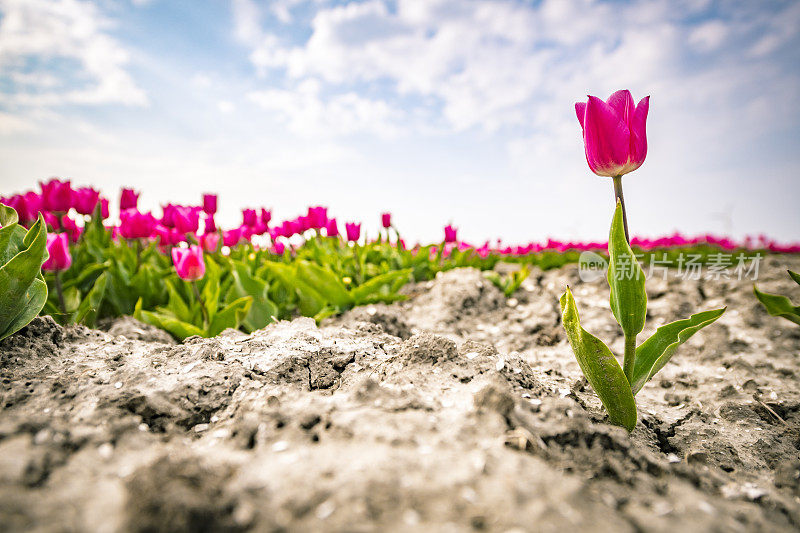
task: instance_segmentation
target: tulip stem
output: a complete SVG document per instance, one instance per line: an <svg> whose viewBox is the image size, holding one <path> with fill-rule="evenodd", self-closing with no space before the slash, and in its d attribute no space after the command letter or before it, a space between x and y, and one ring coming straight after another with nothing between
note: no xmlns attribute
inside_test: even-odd
<svg viewBox="0 0 800 533"><path fill-rule="evenodd" d="M55 285L59 302L61 313L66 317L67 312L66 311L65 301L63 293L63 289L60 277L60 272L56 271L54 274L55 281Z"/></svg>
<svg viewBox="0 0 800 533"><path fill-rule="evenodd" d="M632 377L634 369L635 361L636 339L635 335L631 337L625 336L623 370L626 377L629 383L632 383Z"/></svg>
<svg viewBox="0 0 800 533"><path fill-rule="evenodd" d="M629 234L627 217L625 204L622 186L622 176L613 176L614 191L616 200L618 200L622 208L623 218L623 223L626 240L630 245L630 239Z"/></svg>
<svg viewBox="0 0 800 533"><path fill-rule="evenodd" d="M204 323L204 330L210 326L208 314L207 310L205 306L200 292L197 285L197 281L191 281L191 285L195 296L200 305L201 311L203 317Z"/></svg>

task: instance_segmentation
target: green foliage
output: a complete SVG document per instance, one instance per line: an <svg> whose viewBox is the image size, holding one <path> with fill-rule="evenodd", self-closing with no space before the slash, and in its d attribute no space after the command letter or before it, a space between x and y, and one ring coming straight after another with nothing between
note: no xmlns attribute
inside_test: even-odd
<svg viewBox="0 0 800 533"><path fill-rule="evenodd" d="M761 292L754 284L754 293L757 298L764 306L770 315L784 318L796 324L800 325L800 306L794 306L789 299L785 296ZM796 283L800 284L800 274L787 270L790 276Z"/></svg>
<svg viewBox="0 0 800 533"><path fill-rule="evenodd" d="M571 345L582 371L608 411L610 420L613 424L620 425L632 432L637 420L637 410L633 392L627 378L614 355L604 343L581 327L577 308L569 286L560 299L564 327Z"/></svg>
<svg viewBox="0 0 800 533"><path fill-rule="evenodd" d="M494 271L489 271L485 273L486 278L490 280L498 289L502 291L507 298L511 297L520 287L524 281L529 276L531 271L530 266L526 265L512 272L507 276L503 276Z"/></svg>
<svg viewBox="0 0 800 533"><path fill-rule="evenodd" d="M42 310L47 298L47 287L41 275L41 266L47 258L45 224L41 214L29 231L19 225L16 211L0 203L0 295L0 340L9 336L28 324Z"/></svg>
<svg viewBox="0 0 800 533"><path fill-rule="evenodd" d="M665 365L675 353L677 347L698 331L718 319L724 312L725 308L697 313L688 318L659 327L654 334L637 348L636 337L644 328L647 302L644 275L625 237L622 208L618 201L612 222L609 241L609 263L608 280L610 287L610 307L625 336L624 363L622 369L609 348L599 339L588 333L580 326L577 309L570 289L561 297L562 319L570 344L582 370L608 412L610 422L632 431L637 419L634 397L649 379Z"/></svg>

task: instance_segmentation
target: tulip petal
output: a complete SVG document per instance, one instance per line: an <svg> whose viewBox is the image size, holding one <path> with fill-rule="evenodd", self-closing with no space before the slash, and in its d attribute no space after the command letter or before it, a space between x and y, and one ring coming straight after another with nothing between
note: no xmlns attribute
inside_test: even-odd
<svg viewBox="0 0 800 533"><path fill-rule="evenodd" d="M636 108L630 124L631 138L631 160L636 166L634 170L643 164L647 154L646 122L649 109L649 95L640 101Z"/></svg>
<svg viewBox="0 0 800 533"><path fill-rule="evenodd" d="M584 121L586 106L586 102L575 102L575 109L577 117L581 125L582 129L584 128Z"/></svg>
<svg viewBox="0 0 800 533"><path fill-rule="evenodd" d="M608 98L607 102L617 113L620 118L630 127L630 122L634 113L635 105L633 98L629 90L626 89L617 91Z"/></svg>
<svg viewBox="0 0 800 533"><path fill-rule="evenodd" d="M584 122L584 139L587 162L594 173L603 176L617 176L628 162L630 146L630 131L628 126L619 116L612 106L597 97L589 96Z"/></svg>

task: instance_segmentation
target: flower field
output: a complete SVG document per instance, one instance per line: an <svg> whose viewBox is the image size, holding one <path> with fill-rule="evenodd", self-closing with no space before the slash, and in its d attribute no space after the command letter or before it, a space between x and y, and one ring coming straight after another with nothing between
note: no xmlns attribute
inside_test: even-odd
<svg viewBox="0 0 800 533"><path fill-rule="evenodd" d="M137 207L139 193L124 188L119 197L119 220L109 220L109 200L90 187L75 187L70 181L51 179L35 190L0 198L0 202L15 209L23 226L30 227L40 214L47 225L49 258L42 266L50 294L42 311L63 324L78 323L93 326L101 320L130 315L165 330L179 340L194 335L213 337L228 327L253 332L276 320L308 315L318 321L356 306L380 302L389 303L405 298L401 290L407 282L431 280L441 271L470 266L486 272L488 277L510 297L534 266L544 270L578 262L583 251L605 252L607 242L564 242L553 240L514 246L471 244L459 239L456 227L444 227L442 242L425 245L405 243L389 212L377 217L375 224L338 221L325 207L310 207L306 214L284 221L273 221L270 209L244 209L240 226L224 229L216 225L217 197L207 193L196 206L165 205L161 213L140 212ZM743 253L749 258L761 253L799 253L800 244L779 244L763 236L739 242L711 235L689 238L678 234L656 239L633 238L630 243L644 258L657 257L676 267L680 254L697 255L702 265L718 252ZM502 276L493 270L499 262L517 264L521 269Z"/></svg>

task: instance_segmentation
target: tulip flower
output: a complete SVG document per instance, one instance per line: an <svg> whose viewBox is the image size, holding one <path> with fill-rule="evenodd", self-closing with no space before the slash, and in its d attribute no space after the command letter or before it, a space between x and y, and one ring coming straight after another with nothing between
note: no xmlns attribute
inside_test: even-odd
<svg viewBox="0 0 800 533"><path fill-rule="evenodd" d="M334 218L328 220L325 228L326 230L326 235L329 237L335 237L339 236L339 232L337 222L338 221Z"/></svg>
<svg viewBox="0 0 800 533"><path fill-rule="evenodd" d="M67 270L72 265L72 259L69 250L69 242L66 234L62 233L58 234L50 233L47 236L47 243L46 245L49 256L41 268L47 271L58 272Z"/></svg>
<svg viewBox="0 0 800 533"><path fill-rule="evenodd" d="M179 234L195 233L199 227L199 214L200 208L194 207L176 206L172 206L171 217L172 226Z"/></svg>
<svg viewBox="0 0 800 533"><path fill-rule="evenodd" d="M45 209L57 212L67 212L72 206L73 196L73 192L70 181L63 181L53 178L48 183L40 183L42 194L43 205Z"/></svg>
<svg viewBox="0 0 800 533"><path fill-rule="evenodd" d="M76 243L79 239L83 229L79 227L75 221L65 214L60 220L60 224L62 229L68 234L71 241Z"/></svg>
<svg viewBox="0 0 800 533"><path fill-rule="evenodd" d="M444 239L446 243L455 243L457 240L457 229L451 225L447 225L444 229L445 238Z"/></svg>
<svg viewBox="0 0 800 533"><path fill-rule="evenodd" d="M53 231L57 231L61 229L61 225L60 220L57 216L52 213L48 211L49 212L43 212L42 214L46 224Z"/></svg>
<svg viewBox="0 0 800 533"><path fill-rule="evenodd" d="M274 254L279 255L283 255L285 251L285 245L283 242L279 241L274 241L273 244L272 250Z"/></svg>
<svg viewBox="0 0 800 533"><path fill-rule="evenodd" d="M236 228L230 230L224 231L222 235L223 241L223 245L228 247L232 247L238 244L242 239L242 228Z"/></svg>
<svg viewBox="0 0 800 533"><path fill-rule="evenodd" d="M263 208L262 207L260 216L261 222L264 226L268 227L270 222L272 218L272 212Z"/></svg>
<svg viewBox="0 0 800 533"><path fill-rule="evenodd" d="M384 213L381 215L382 225L385 229L389 229L392 225L391 218L391 213Z"/></svg>
<svg viewBox="0 0 800 533"><path fill-rule="evenodd" d="M123 188L121 192L120 203L120 210L123 211L127 209L134 209L137 207L139 194L132 189Z"/></svg>
<svg viewBox="0 0 800 533"><path fill-rule="evenodd" d="M258 222L258 216L256 210L252 209L243 209L242 214L243 226L252 227L256 226Z"/></svg>
<svg viewBox="0 0 800 533"><path fill-rule="evenodd" d="M309 229L314 229L318 230L326 227L328 219L327 212L327 208L317 206L319 207L308 207L308 221Z"/></svg>
<svg viewBox="0 0 800 533"><path fill-rule="evenodd" d="M346 223L345 225L347 240L355 242L360 238L361 224L350 223Z"/></svg>
<svg viewBox="0 0 800 533"><path fill-rule="evenodd" d="M91 215L93 214L99 200L100 192L90 187L84 187L78 189L73 192L73 206L78 213L84 215Z"/></svg>
<svg viewBox="0 0 800 533"><path fill-rule="evenodd" d="M201 247L196 245L192 245L187 248L181 248L177 247L173 248L171 253L176 272L180 278L189 281L195 281L203 278L205 274L205 265L203 257L203 251Z"/></svg>
<svg viewBox="0 0 800 533"><path fill-rule="evenodd" d="M586 159L590 168L595 174L613 178L615 195L621 204L623 217L623 223L626 240L630 241L627 218L621 180L622 175L638 169L644 162L647 152L646 123L649 106L649 96L644 98L636 106L629 90L621 90L612 94L606 102L594 96L589 96L587 102L576 102L575 107L577 116L582 128Z"/></svg>
<svg viewBox="0 0 800 533"><path fill-rule="evenodd" d="M203 212L209 215L214 215L217 211L217 195L213 194L203 194Z"/></svg>
<svg viewBox="0 0 800 533"><path fill-rule="evenodd" d="M100 199L101 207L101 217L102 219L106 219L110 216L109 207L109 202L106 198L102 198Z"/></svg>
<svg viewBox="0 0 800 533"><path fill-rule="evenodd" d="M217 226L215 222L214 215L208 213L204 218L204 233L206 234L213 233L217 232Z"/></svg>
<svg viewBox="0 0 800 533"><path fill-rule="evenodd" d="M148 238L152 236L155 230L157 220L149 213L143 214L134 208L123 210L120 216L120 233L124 238L129 239Z"/></svg>
<svg viewBox="0 0 800 533"><path fill-rule="evenodd" d="M202 235L200 241L204 250L209 253L215 253L219 248L220 241L221 239L219 234L215 232L210 232Z"/></svg>

